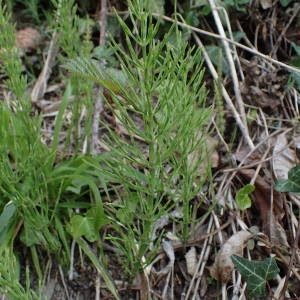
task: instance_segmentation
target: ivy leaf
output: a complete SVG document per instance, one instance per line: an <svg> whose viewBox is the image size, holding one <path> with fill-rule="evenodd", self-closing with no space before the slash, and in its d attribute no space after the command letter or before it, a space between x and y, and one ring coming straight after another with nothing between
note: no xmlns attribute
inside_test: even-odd
<svg viewBox="0 0 300 300"><path fill-rule="evenodd" d="M281 6L286 7L293 1L291 0L280 0L280 2Z"/></svg>
<svg viewBox="0 0 300 300"><path fill-rule="evenodd" d="M272 279L278 274L279 270L275 260L272 258L268 258L262 261L250 261L246 259L236 255L232 255L231 258L235 266L247 282L250 297L260 297L266 295L266 281Z"/></svg>
<svg viewBox="0 0 300 300"><path fill-rule="evenodd" d="M281 180L277 182L275 187L277 191L282 192L288 192L299 193L300 191L300 165L298 165L290 170L288 173L288 179L286 180Z"/></svg>
<svg viewBox="0 0 300 300"><path fill-rule="evenodd" d="M255 189L254 185L248 184L243 187L244 188L239 189L236 195L236 199L238 206L240 210L246 210L246 209L251 207L252 202L250 197L249 196Z"/></svg>

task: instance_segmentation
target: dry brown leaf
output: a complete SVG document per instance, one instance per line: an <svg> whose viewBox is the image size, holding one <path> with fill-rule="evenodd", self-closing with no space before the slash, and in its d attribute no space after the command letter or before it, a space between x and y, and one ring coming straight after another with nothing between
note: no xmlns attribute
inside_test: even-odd
<svg viewBox="0 0 300 300"><path fill-rule="evenodd" d="M294 167L296 165L297 161L296 152L289 147L288 144L287 138L285 133L278 135L275 144L273 152L273 168L274 174L277 180L284 180L288 179L288 171Z"/></svg>
<svg viewBox="0 0 300 300"><path fill-rule="evenodd" d="M26 27L26 28L19 30L16 33L16 46L20 48L24 51L33 50L37 48L40 42L41 38L39 31L31 27Z"/></svg>
<svg viewBox="0 0 300 300"><path fill-rule="evenodd" d="M268 221L264 226L265 231L269 234L270 238L271 241L273 245L277 245L284 246L288 247L289 245L287 241L287 237L286 232L277 220L275 219L274 214L270 214L268 220Z"/></svg>
<svg viewBox="0 0 300 300"><path fill-rule="evenodd" d="M210 273L213 278L223 283L227 283L231 278L232 271L234 270L234 265L231 259L232 254L242 256L244 247L245 247L249 239L251 238L252 234L247 231L243 230L236 233L227 240L218 253L216 257L213 265L210 269Z"/></svg>
<svg viewBox="0 0 300 300"><path fill-rule="evenodd" d="M197 254L196 249L195 247L191 247L191 249L185 254L185 258L187 267L187 273L193 277L197 270Z"/></svg>
<svg viewBox="0 0 300 300"><path fill-rule="evenodd" d="M255 163L261 160L262 154L263 156L263 151L262 147L260 147L254 151L249 155L249 152L252 150L246 145L241 146L243 147L239 147L239 149L235 152L234 156L237 161L240 162L244 161L243 162L244 165Z"/></svg>

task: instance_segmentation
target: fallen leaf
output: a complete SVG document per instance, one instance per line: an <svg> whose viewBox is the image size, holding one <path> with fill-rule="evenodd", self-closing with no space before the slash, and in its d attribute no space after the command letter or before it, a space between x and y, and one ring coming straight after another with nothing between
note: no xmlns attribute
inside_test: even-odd
<svg viewBox="0 0 300 300"><path fill-rule="evenodd" d="M185 254L185 258L187 267L187 271L189 275L194 276L197 270L197 256L196 249L195 247L191 247L191 249Z"/></svg>
<svg viewBox="0 0 300 300"><path fill-rule="evenodd" d="M231 278L232 271L234 270L234 265L231 258L232 255L237 255L242 256L244 247L245 247L249 239L251 238L252 234L247 231L243 230L236 233L227 240L219 251L216 257L213 265L210 269L210 273L213 278L223 283L227 283Z"/></svg>
<svg viewBox="0 0 300 300"><path fill-rule="evenodd" d="M41 36L38 30L35 29L31 27L26 27L26 28L19 30L16 33L16 43L15 41L16 46L20 48L24 51L28 51L35 50L38 46L41 40Z"/></svg>
<svg viewBox="0 0 300 300"><path fill-rule="evenodd" d="M285 133L278 135L276 140L275 143L273 153L273 171L275 176L277 180L285 180L288 178L288 174L289 170L293 168L296 165L297 161L296 152L289 147L288 144L287 138Z"/></svg>
<svg viewBox="0 0 300 300"><path fill-rule="evenodd" d="M243 145L242 147L238 147L240 148L235 152L234 156L235 158L238 162L242 162L243 160L243 164L246 165L258 162L259 161L260 161L263 154L262 147L260 147L254 151L249 155L250 149L247 145Z"/></svg>
<svg viewBox="0 0 300 300"><path fill-rule="evenodd" d="M162 246L163 249L169 259L169 263L160 270L158 271L157 272L153 266L152 267L152 272L156 274L157 275L166 275L171 271L174 266L175 260L175 255L173 246L171 242L169 241L163 241Z"/></svg>

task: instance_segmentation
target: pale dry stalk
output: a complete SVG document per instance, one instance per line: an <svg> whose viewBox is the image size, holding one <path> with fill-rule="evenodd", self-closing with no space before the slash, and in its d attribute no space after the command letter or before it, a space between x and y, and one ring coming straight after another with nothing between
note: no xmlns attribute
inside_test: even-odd
<svg viewBox="0 0 300 300"><path fill-rule="evenodd" d="M197 264L196 271L190 283L189 288L186 294L185 299L186 300L188 300L193 289L194 290L195 290L194 285L194 280L195 282L197 275L198 277L198 271L200 268L201 264L205 261L204 259L206 252L207 251L205 251L210 244L213 236L211 234L205 241L203 246L202 251ZM212 230L213 222L213 218L211 215L211 218L210 218L207 230L207 236Z"/></svg>
<svg viewBox="0 0 300 300"><path fill-rule="evenodd" d="M167 21L170 22L175 23L181 27L184 28L189 29L195 32L208 36L212 37L217 39L224 40L250 53L276 65L280 66L290 71L297 72L295 73L300 74L300 69L284 63L272 58L268 55L266 55L256 50L237 42L226 37L223 37L218 34L212 33L187 24L166 16L153 13L152 15Z"/></svg>
<svg viewBox="0 0 300 300"><path fill-rule="evenodd" d="M241 118L244 124L244 129L246 134L249 135L249 132L247 124L245 109L240 90L239 82L231 50L229 46L229 42L222 38L222 42L229 67L233 83L234 91L236 99L238 105ZM226 38L225 30L224 29L214 0L208 0L211 7L213 16L220 35L224 38ZM250 145L251 149L253 149L255 145Z"/></svg>
<svg viewBox="0 0 300 300"><path fill-rule="evenodd" d="M55 31L52 37L49 48L46 60L42 70L32 90L31 94L31 98L32 102L36 104L37 102L43 98L45 93L47 89L47 86L48 80L51 74L53 66L54 66L55 60L58 50L57 40L58 36L57 32Z"/></svg>
<svg viewBox="0 0 300 300"><path fill-rule="evenodd" d="M253 143L250 137L249 132L247 128L241 118L239 113L235 107L228 93L223 84L221 84L221 91L224 98L227 104L232 112L237 123L247 143L251 149L255 148ZM219 77L217 72L211 61L210 57L206 51L204 46L201 41L199 37L193 32L193 36L197 44L201 50L202 52L203 57L214 79L214 80L218 80Z"/></svg>
<svg viewBox="0 0 300 300"><path fill-rule="evenodd" d="M98 152L97 149L98 142L99 136L99 131L100 115L104 108L103 107L103 87L99 86L96 87L95 98L94 112L93 116L92 131L91 152L95 154ZM104 46L106 41L106 37L107 17L107 0L101 0L101 7L99 24L100 26L100 31L99 44L100 46ZM101 64L104 65L106 61L102 61Z"/></svg>

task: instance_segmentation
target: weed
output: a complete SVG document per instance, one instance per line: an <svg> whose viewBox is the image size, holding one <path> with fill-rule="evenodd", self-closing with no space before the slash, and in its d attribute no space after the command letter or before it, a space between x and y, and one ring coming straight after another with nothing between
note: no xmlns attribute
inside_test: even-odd
<svg viewBox="0 0 300 300"><path fill-rule="evenodd" d="M110 204L109 215L115 232L107 238L123 251L125 268L133 275L147 265L146 254L153 251L155 225L160 217L175 209L182 212L181 219L178 223L177 233L183 240L187 240L194 220L190 202L200 191L206 178L207 169L203 167L202 177L197 181L201 164L207 157L204 144L207 122L211 115L211 109L205 108L206 92L202 82L203 71L202 65L198 63L200 53L186 48L175 26L161 41L156 39L160 21L155 23L150 15L139 5L130 5L130 15L132 30L118 17L122 29L126 36L126 51L116 43L112 42L121 65L122 74L118 73L119 77L105 69L92 60L80 58L68 61L67 68L82 77L105 85L114 103L110 106L111 112L122 125L129 138L125 140L108 127L109 136L105 141L113 153L101 168L101 172L112 178L113 182L122 186L122 194L117 190L118 200ZM169 37L175 31L177 35L175 43L169 43ZM190 157L196 149L201 155Z"/></svg>

